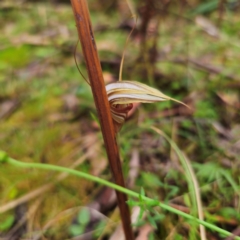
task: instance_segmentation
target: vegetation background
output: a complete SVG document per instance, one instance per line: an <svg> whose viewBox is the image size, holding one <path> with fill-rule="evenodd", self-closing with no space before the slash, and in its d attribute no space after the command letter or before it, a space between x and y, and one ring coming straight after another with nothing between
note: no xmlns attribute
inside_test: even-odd
<svg viewBox="0 0 240 240"><path fill-rule="evenodd" d="M137 105L131 113L118 138L125 176L128 181L128 187L137 192L143 187L147 196L157 199L185 212L194 214L194 209L184 167L172 147L163 136L149 129L154 126L167 134L190 161L199 185L205 220L240 236L240 136L240 79L239 64L240 58L239 1L221 0L167 1L147 0L109 1L89 0L89 6L96 43L98 48L106 84L118 80L120 63L126 39L136 23L135 29L127 45L123 71L123 79L142 82L158 89L164 93L188 104L192 110L173 102L165 102L154 104ZM17 1L1 0L0 8L0 148L14 158L25 162L48 163L77 169L111 181L111 177L100 130L98 126L96 112L90 88L79 73L74 61L74 51L77 41L77 34L70 1L65 0L39 1L21 0ZM110 239L115 229L120 223L113 191L93 183L73 176L66 176L55 173L32 169L18 169L7 164L1 166L0 183L0 239L82 239ZM139 239L200 239L198 226L173 214L157 209L152 212L147 209L141 221L138 221L136 235ZM83 57L79 46L76 55L82 74L87 77ZM207 230L207 239L227 239L213 231ZM132 17L134 12L138 21Z"/></svg>

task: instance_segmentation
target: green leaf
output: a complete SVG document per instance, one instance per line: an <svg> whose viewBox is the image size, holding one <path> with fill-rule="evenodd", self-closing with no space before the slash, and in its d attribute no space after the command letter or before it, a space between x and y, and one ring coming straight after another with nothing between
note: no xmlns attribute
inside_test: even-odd
<svg viewBox="0 0 240 240"><path fill-rule="evenodd" d="M155 238L154 237L154 233L150 232L150 234L148 236L148 240L154 240Z"/></svg>
<svg viewBox="0 0 240 240"><path fill-rule="evenodd" d="M141 221L143 216L143 214L145 210L143 207L140 207L140 212L138 218L137 222L138 221Z"/></svg>
<svg viewBox="0 0 240 240"><path fill-rule="evenodd" d="M140 192L141 196L145 196L145 192L142 186Z"/></svg>
<svg viewBox="0 0 240 240"><path fill-rule="evenodd" d="M100 123L98 117L92 112L90 112L90 115L93 120L96 121L100 129Z"/></svg>
<svg viewBox="0 0 240 240"><path fill-rule="evenodd" d="M0 231L5 231L9 229L12 225L14 221L15 220L13 215L9 215L5 220L6 221L2 221L0 224Z"/></svg>
<svg viewBox="0 0 240 240"><path fill-rule="evenodd" d="M78 219L79 224L81 224L85 226L86 225L87 225L90 220L90 213L88 209L87 208L83 208L78 214L77 221Z"/></svg>
<svg viewBox="0 0 240 240"><path fill-rule="evenodd" d="M198 173L197 171L197 176L204 179L205 180L207 179L208 182L211 182L216 179L216 174L219 170L219 166L215 163L211 162L203 164L193 163L193 165L196 169L197 167Z"/></svg>
<svg viewBox="0 0 240 240"><path fill-rule="evenodd" d="M145 224L145 220L141 219L140 219L138 220L136 221L138 222L133 223L132 226L136 227L140 227L144 225Z"/></svg>
<svg viewBox="0 0 240 240"><path fill-rule="evenodd" d="M85 227L79 225L73 224L75 225L71 225L69 228L69 231L72 236L77 236L83 234L84 232Z"/></svg>
<svg viewBox="0 0 240 240"><path fill-rule="evenodd" d="M219 213L226 219L236 218L236 217L240 218L238 211L235 209L230 207L227 207L220 209Z"/></svg>
<svg viewBox="0 0 240 240"><path fill-rule="evenodd" d="M157 224L156 226L155 220L151 215L147 215L147 217L151 226L155 229L157 229Z"/></svg>
<svg viewBox="0 0 240 240"><path fill-rule="evenodd" d="M152 173L143 173L145 172L141 173L141 175L143 179L144 185L147 187L155 188L160 186L162 185L160 181L159 180L158 176Z"/></svg>
<svg viewBox="0 0 240 240"><path fill-rule="evenodd" d="M156 221L160 221L164 219L166 217L164 216L166 215L162 214L155 212L155 213L153 217L154 220Z"/></svg>
<svg viewBox="0 0 240 240"><path fill-rule="evenodd" d="M128 200L127 203L130 207L137 206L141 205L139 203L139 202L132 200Z"/></svg>
<svg viewBox="0 0 240 240"><path fill-rule="evenodd" d="M203 3L198 5L198 7L192 12L195 14L204 14L209 13L217 9L219 2L218 0L213 0L211 1L207 1Z"/></svg>
<svg viewBox="0 0 240 240"><path fill-rule="evenodd" d="M175 233L174 238L176 240L183 240L184 239L182 235L176 234Z"/></svg>
<svg viewBox="0 0 240 240"><path fill-rule="evenodd" d="M94 228L95 229L93 234L95 238L96 237L97 238L98 237L102 234L106 225L106 221L104 219L100 221Z"/></svg>

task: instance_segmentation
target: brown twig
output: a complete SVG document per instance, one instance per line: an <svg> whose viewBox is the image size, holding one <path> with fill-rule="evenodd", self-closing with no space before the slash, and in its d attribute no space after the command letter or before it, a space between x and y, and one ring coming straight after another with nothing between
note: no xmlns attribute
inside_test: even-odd
<svg viewBox="0 0 240 240"><path fill-rule="evenodd" d="M97 49L95 42L92 28L87 4L86 0L71 0L73 10L79 37L81 44L87 68L90 82L95 103L98 114L106 150L108 157L113 176L116 183L121 186L125 187L125 185L121 165L118 147L112 119L110 112L110 106L108 100L104 82L101 67L98 56ZM130 212L128 207L126 203L128 197L124 194L116 191L124 232L127 240L134 240L133 233L131 227Z"/></svg>

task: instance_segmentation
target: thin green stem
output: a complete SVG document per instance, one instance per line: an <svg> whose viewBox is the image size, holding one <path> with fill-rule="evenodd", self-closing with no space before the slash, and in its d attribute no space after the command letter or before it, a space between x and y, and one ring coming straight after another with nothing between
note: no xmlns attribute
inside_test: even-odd
<svg viewBox="0 0 240 240"><path fill-rule="evenodd" d="M21 162L9 157L4 153L0 151L0 163L8 163L14 166L24 168L35 168L55 171L68 173L100 184L112 188L116 190L124 193L130 196L135 198L139 198L139 194L130 190L117 185L107 181L98 177L93 176L89 174L75 170L59 166L51 165L52 164L31 163L27 163ZM141 199L145 201L146 203L147 204L161 207L163 209L176 214L189 220L191 220L203 225L204 226L210 229L222 234L226 236L233 236L233 234L212 224L206 222L176 209L171 207L168 205L152 199L145 196L141 196ZM235 236L235 240L236 239L240 240L240 237Z"/></svg>

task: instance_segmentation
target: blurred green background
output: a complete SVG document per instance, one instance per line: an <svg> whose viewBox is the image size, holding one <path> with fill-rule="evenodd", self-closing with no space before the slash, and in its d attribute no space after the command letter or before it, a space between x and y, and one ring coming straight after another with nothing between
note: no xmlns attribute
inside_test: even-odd
<svg viewBox="0 0 240 240"><path fill-rule="evenodd" d="M167 1L148 0L109 1L92 0L88 1L97 46L106 83L117 81L125 42L131 30L135 28L127 44L122 79L142 82L158 89L164 93L189 105L192 110L173 102L167 102L152 104L143 104L131 115L118 136L125 177L132 183L128 187L138 192L142 186L147 195L169 203L190 213L192 208L185 170L171 146L162 136L152 131L149 127L154 126L166 133L188 158L194 170L200 189L205 220L229 231L239 231L240 217L239 187L240 175L240 81L239 64L240 60L239 1L216 0L204 1L197 0ZM0 148L16 159L27 162L49 163L69 167L75 163L75 168L110 180L111 176L107 161L101 133L95 120L97 116L90 88L79 73L74 61L74 53L78 38L70 1L47 1L1 0L0 8ZM6 164L0 166L0 236L10 239L71 239L85 229L79 230L81 221L72 222L81 207L95 201L96 195L103 188L87 181L70 175L60 182L56 173L30 169L18 169ZM192 231L192 224L164 211L159 210L163 217L156 220L157 229L151 228L149 239L201 239L197 227ZM100 226L100 234L92 234L91 239L108 239L120 220L119 216L109 228L105 223ZM75 55L82 73L87 79L87 73L80 45L78 45ZM207 239L223 239L224 237L207 230ZM149 223L147 217L141 224L140 230ZM105 213L109 222L113 221L111 213ZM51 186L47 184L57 182Z"/></svg>

